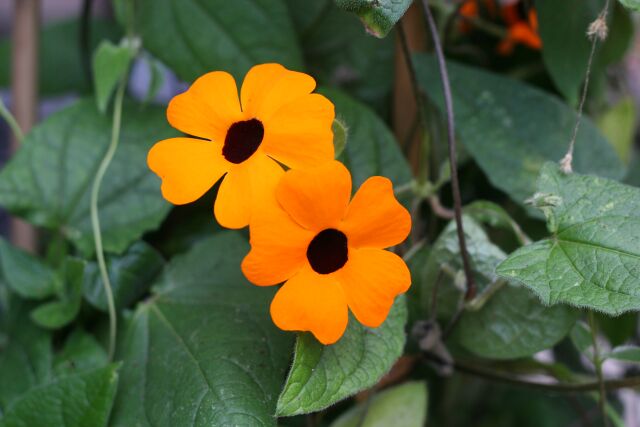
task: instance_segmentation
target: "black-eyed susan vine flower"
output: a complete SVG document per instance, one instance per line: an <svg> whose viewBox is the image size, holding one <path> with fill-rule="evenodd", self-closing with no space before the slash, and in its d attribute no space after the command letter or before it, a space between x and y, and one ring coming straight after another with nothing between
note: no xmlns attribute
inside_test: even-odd
<svg viewBox="0 0 640 427"><path fill-rule="evenodd" d="M409 233L411 226L410 214L395 199L390 179L378 176L368 178L351 200L352 183L349 171L340 162L332 161L317 167L301 170L290 170L282 178L276 189L274 202L252 220L250 227L251 250L242 263L243 274L253 283L260 286L274 285L285 282L275 296L270 309L273 321L280 329L295 331L311 331L321 343L328 344L335 343L343 334L347 326L349 308L359 322L370 327L379 327L386 318L396 296L407 291L411 283L410 272L401 257L384 249L401 243Z"/></svg>
<svg viewBox="0 0 640 427"><path fill-rule="evenodd" d="M197 79L187 91L173 98L167 110L167 119L173 127L193 137L172 138L155 143L148 156L148 165L162 180L162 194L172 204L185 204L195 201L208 191L224 174L214 206L215 217L222 226L229 228L241 228L249 224L252 214L270 198L284 171L279 163L292 168L304 168L318 165L334 158L332 125L335 113L333 104L321 95L312 93L316 85L315 80L307 74L291 71L278 64L263 64L254 67L246 74L239 97L235 81L229 73L219 71L211 72Z"/></svg>

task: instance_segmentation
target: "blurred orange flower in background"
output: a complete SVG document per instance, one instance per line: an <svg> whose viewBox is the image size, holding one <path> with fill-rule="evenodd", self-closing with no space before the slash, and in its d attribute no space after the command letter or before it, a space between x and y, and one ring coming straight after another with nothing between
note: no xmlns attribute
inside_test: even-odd
<svg viewBox="0 0 640 427"><path fill-rule="evenodd" d="M181 131L196 138L172 138L155 143L148 155L148 165L162 180L162 192L165 199L174 204L190 203L201 197L224 175L214 206L215 217L222 226L229 228L241 228L248 225L253 212L273 197L273 192L284 171L279 162L291 168L315 166L334 158L332 123L335 115L333 104L322 95L312 93L316 86L315 80L307 74L291 71L278 64L261 64L253 67L246 75L239 96L234 78L226 72L211 72L198 78L187 91L173 98L168 107L167 118L171 125Z"/></svg>
<svg viewBox="0 0 640 427"><path fill-rule="evenodd" d="M497 48L498 53L502 55L510 55L518 44L528 47L535 50L540 50L542 46L542 42L538 33L538 22L536 10L532 7L525 10L519 1L503 2L496 4L495 0L466 0L460 5L459 14L463 19L460 23L459 30L464 33L471 33L473 20L480 17L482 11L486 11L491 19L495 19L497 14L497 7L499 4L500 15L506 26L507 34L499 44Z"/></svg>
<svg viewBox="0 0 640 427"><path fill-rule="evenodd" d="M359 322L370 327L379 327L386 318L396 296L407 291L411 283L410 272L401 257L384 249L401 243L407 236L411 227L410 214L396 201L390 179L378 176L372 177L365 181L351 200L352 185L350 173L340 162L332 161L321 166L304 170L291 170L286 173L277 187L272 208L253 219L250 226L251 250L242 263L242 271L250 281L259 286L268 286L286 282L277 293L271 305L271 315L275 324L283 330L311 331L322 344L332 344L342 336L348 323L348 308Z"/></svg>

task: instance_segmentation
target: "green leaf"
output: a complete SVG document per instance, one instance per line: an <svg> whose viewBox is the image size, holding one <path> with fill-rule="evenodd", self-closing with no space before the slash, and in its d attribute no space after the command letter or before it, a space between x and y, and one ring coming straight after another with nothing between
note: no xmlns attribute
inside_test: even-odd
<svg viewBox="0 0 640 427"><path fill-rule="evenodd" d="M11 403L34 386L47 382L51 378L52 354L50 334L34 325L29 318L27 304L11 297L8 307L4 307L0 314L0 331L5 332L7 340L0 348L0 400L0 414L4 412Z"/></svg>
<svg viewBox="0 0 640 427"><path fill-rule="evenodd" d="M135 53L133 46L124 38L120 45L116 45L109 41L105 40L98 47L93 57L93 62L94 84L98 110L103 113L106 111L109 100L119 81L125 77Z"/></svg>
<svg viewBox="0 0 640 427"><path fill-rule="evenodd" d="M334 120L332 127L334 138L333 142L334 146L335 157L337 158L341 155L345 148L347 143L348 137L348 130L345 124L338 120Z"/></svg>
<svg viewBox="0 0 640 427"><path fill-rule="evenodd" d="M543 60L556 86L572 105L577 105L579 92L584 79L591 47L591 43L587 35L588 26L595 20L605 4L605 0L564 0L560 2L552 0L543 0L536 3L539 20L539 31L542 42L542 54Z"/></svg>
<svg viewBox="0 0 640 427"><path fill-rule="evenodd" d="M81 260L72 258L67 258L64 263L61 270L58 275L58 281L62 287L55 301L43 304L31 312L31 318L38 325L48 329L57 329L67 325L74 320L80 309L81 304L82 288L85 266L85 262Z"/></svg>
<svg viewBox="0 0 640 427"><path fill-rule="evenodd" d="M586 323L582 322L577 322L572 329L570 335L571 340L575 347L580 353L584 353L591 347L593 343L591 329Z"/></svg>
<svg viewBox="0 0 640 427"><path fill-rule="evenodd" d="M626 362L636 363L640 363L640 347L628 345L624 346L615 347L610 353L606 354L606 359L613 359Z"/></svg>
<svg viewBox="0 0 640 427"><path fill-rule="evenodd" d="M400 296L395 302L386 321L379 328L373 329L364 327L351 316L345 334L337 343L329 346L322 345L309 333L299 334L295 350L294 360L285 385L279 398L276 413L280 416L290 416L318 411L327 407L375 384L389 371L395 362L402 354L405 341L404 327L407 319L407 312L405 298Z"/></svg>
<svg viewBox="0 0 640 427"><path fill-rule="evenodd" d="M66 376L31 390L7 408L4 417L0 419L0 427L25 427L52 426L67 427L106 426L114 397L116 393L118 376L116 364L80 374Z"/></svg>
<svg viewBox="0 0 640 427"><path fill-rule="evenodd" d="M334 0L337 5L344 10L356 13L359 16L368 32L377 37L382 37L386 36L396 23L404 14L413 1L411 0Z"/></svg>
<svg viewBox="0 0 640 427"><path fill-rule="evenodd" d="M609 141L614 147L618 155L625 165L629 164L633 147L636 125L636 111L635 104L632 98L629 97L624 99L617 104L598 118L597 123L599 128Z"/></svg>
<svg viewBox="0 0 640 427"><path fill-rule="evenodd" d="M640 0L619 0L621 4L630 9L636 11L640 11Z"/></svg>
<svg viewBox="0 0 640 427"><path fill-rule="evenodd" d="M458 310L464 295L464 277L455 222L451 221L442 232L432 247L426 264L424 277L421 281L422 287L420 294L422 298L422 306L425 313L434 314L429 312L432 306L433 288L439 279L437 298L437 318L442 321L447 322ZM494 272L496 266L505 256L504 252L490 241L486 233L478 223L467 216L463 216L463 222L468 252L471 258L474 277L480 294L496 280Z"/></svg>
<svg viewBox="0 0 640 427"><path fill-rule="evenodd" d="M82 56L78 39L80 32L78 19L60 21L45 26L39 33L38 66L38 93L47 96L58 95L69 92L85 92L91 89L91 83L83 68ZM88 49L90 53L102 39L116 40L120 33L116 25L110 20L96 18L90 21L91 33ZM11 39L8 37L0 41L0 87L9 87L11 82L11 56L12 50Z"/></svg>
<svg viewBox="0 0 640 427"><path fill-rule="evenodd" d="M488 225L492 227L503 229L512 232L521 245L528 243L529 239L516 221L512 219L510 215L499 205L490 201L478 200L463 207L463 213L477 221Z"/></svg>
<svg viewBox="0 0 640 427"><path fill-rule="evenodd" d="M592 309L615 315L628 311L640 309L640 247L637 243L640 239L640 190L614 181L592 176L573 174L563 174L555 164L547 164L542 170L538 184L538 192L555 201L554 205L545 207L548 226L553 235L549 238L524 247L511 254L497 269L498 275L520 281L535 292L545 304L563 303Z"/></svg>
<svg viewBox="0 0 640 427"><path fill-rule="evenodd" d="M24 298L42 299L54 294L56 290L55 278L54 272L38 258L12 245L4 239L0 237L0 281L4 282L8 287L19 295Z"/></svg>
<svg viewBox="0 0 640 427"><path fill-rule="evenodd" d="M108 364L108 357L106 351L98 342L95 337L80 329L75 329L69 336L60 352L55 355L53 363L54 372L58 376L67 375L103 367Z"/></svg>
<svg viewBox="0 0 640 427"><path fill-rule="evenodd" d="M239 83L250 67L256 64L268 62L280 63L288 68L300 70L303 66L302 56L289 15L283 0L239 0L231 2L224 0L181 0L178 4L172 0L140 0L135 15L139 17L137 27L142 37L144 47L175 71L180 78L190 82L208 71L223 70L230 72Z"/></svg>
<svg viewBox="0 0 640 427"><path fill-rule="evenodd" d="M495 359L511 359L529 356L554 345L568 334L577 317L576 312L566 307L543 307L536 296L523 287L508 283L504 284L494 273L496 266L507 256L500 248L494 245L480 225L468 217L463 217L465 234L475 280L478 287L478 296L468 304L452 338L467 350L478 356ZM421 291L424 310L429 311L432 304L433 288L438 280L437 317L447 323L464 301L464 280L455 222L450 222L434 245L426 265L426 272Z"/></svg>
<svg viewBox="0 0 640 427"><path fill-rule="evenodd" d="M557 98L521 82L448 61L448 68L453 92L457 129L461 141L495 187L504 191L516 202L522 204L534 193L536 178L545 161L557 161L564 157L576 119L576 113ZM624 167L611 146L602 136L588 118L583 117L573 160L574 171L619 179L624 175ZM436 63L432 57L418 54L415 59L420 84L442 110L444 103Z"/></svg>
<svg viewBox="0 0 640 427"><path fill-rule="evenodd" d="M240 262L249 249L248 243L236 233L227 232L202 240L188 252L169 263L161 280L155 288L153 297L138 307L120 346L120 356L124 361L121 385L110 426L168 426L183 425L198 426L257 425L276 426L274 415L277 395L281 389L290 360L293 335L277 330L269 316L269 306L276 289L256 287L248 283L241 273Z"/></svg>
<svg viewBox="0 0 640 427"><path fill-rule="evenodd" d="M154 280L160 273L164 264L163 258L159 252L145 242L139 241L130 246L125 253L119 256L110 256L106 257L107 270L110 277L115 304L118 310L126 307L139 299L149 288ZM83 290L85 298L94 306L103 311L107 312L107 302L102 281L97 263L93 262L87 265L85 272Z"/></svg>
<svg viewBox="0 0 640 427"><path fill-rule="evenodd" d="M90 190L97 166L103 157L109 143L111 130L110 120L98 112L92 99L78 102L51 116L33 129L24 141L20 150L0 172L0 205L37 225L61 232L76 245L83 255L88 257L95 251L89 212ZM168 127L163 109L149 107L142 109L136 104L126 103L120 145L103 181L98 204L104 248L108 252L120 253L145 232L157 228L168 212L171 206L162 199L159 180L146 166L147 151L157 141L171 136L175 133Z"/></svg>
<svg viewBox="0 0 640 427"><path fill-rule="evenodd" d="M358 17L337 7L333 0L316 0L312 2L295 0L288 0L287 3L303 49L306 64L310 72L321 84L340 88L374 109L384 116L389 112L389 99L394 79L394 37L387 37L383 39L372 37L363 30L362 24Z"/></svg>
<svg viewBox="0 0 640 427"><path fill-rule="evenodd" d="M538 298L525 288L515 284L508 283L501 289L478 311L465 311L456 330L456 339L469 351L479 356L495 359L514 359L529 356L554 346L568 334L579 315L578 311L562 306L544 307Z"/></svg>
<svg viewBox="0 0 640 427"><path fill-rule="evenodd" d="M387 176L396 185L401 185L412 180L410 168L400 149L393 135L384 122L372 111L368 107L336 89L324 88L320 91L335 104L337 118L348 125L349 131L349 141L342 154L341 159L350 170L353 178L354 188L360 185L369 177L375 175Z"/></svg>
<svg viewBox="0 0 640 427"><path fill-rule="evenodd" d="M346 412L333 422L330 427L421 427L425 425L427 417L428 399L427 384L423 381L412 381L386 390L370 398L370 402L360 404Z"/></svg>

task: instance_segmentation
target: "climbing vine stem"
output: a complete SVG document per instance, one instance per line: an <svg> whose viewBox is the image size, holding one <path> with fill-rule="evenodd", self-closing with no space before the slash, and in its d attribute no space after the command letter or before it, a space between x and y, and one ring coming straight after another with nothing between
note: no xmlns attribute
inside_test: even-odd
<svg viewBox="0 0 640 427"><path fill-rule="evenodd" d="M108 306L109 322L109 341L108 352L109 360L113 359L115 350L117 329L117 316L112 287L107 269L103 247L98 208L99 191L104 177L109 166L116 152L118 145L120 136L122 112L123 101L126 88L128 72L123 77L120 81L115 95L111 136L110 144L100 164L95 176L92 187L90 198L90 211L91 221L95 244L95 249L102 282Z"/></svg>

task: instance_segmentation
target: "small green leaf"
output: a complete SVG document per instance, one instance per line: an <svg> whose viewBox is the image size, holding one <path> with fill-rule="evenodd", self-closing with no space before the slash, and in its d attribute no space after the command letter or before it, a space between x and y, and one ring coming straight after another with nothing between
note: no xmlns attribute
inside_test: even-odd
<svg viewBox="0 0 640 427"><path fill-rule="evenodd" d="M624 185L614 181L592 176L562 173L555 164L547 164L542 170L538 184L538 192L555 198L558 202L546 208L548 227L555 233L549 238L524 247L514 252L498 266L497 273L501 276L520 281L535 292L545 304L563 303L592 309L615 315L632 310L640 310L640 247L638 243L640 239L640 189Z"/></svg>
<svg viewBox="0 0 640 427"><path fill-rule="evenodd" d="M619 0L621 4L630 9L636 11L640 11L640 0Z"/></svg>
<svg viewBox="0 0 640 427"><path fill-rule="evenodd" d="M23 298L42 299L54 294L56 290L55 277L53 270L43 263L40 259L29 254L12 245L1 237L0 240L0 281L4 282L11 289Z"/></svg>
<svg viewBox="0 0 640 427"><path fill-rule="evenodd" d="M249 245L238 233L226 232L201 240L185 254L174 258L167 266L150 299L139 305L119 345L120 359L124 360L121 384L110 425L114 427L149 426L217 426L246 425L275 426L276 398L282 386L290 360L293 334L282 332L273 325L269 315L269 305L277 289L254 286L247 282L240 269L241 260L249 250Z"/></svg>
<svg viewBox="0 0 640 427"><path fill-rule="evenodd" d="M137 300L147 291L162 269L164 261L160 253L143 241L137 241L124 254L117 256L106 256L107 269L111 282L115 304L118 309L125 308ZM97 262L91 262L86 265L83 288L84 297L97 308L103 311L107 312L107 301Z"/></svg>
<svg viewBox="0 0 640 427"><path fill-rule="evenodd" d="M635 104L632 98L625 98L597 119L597 123L603 134L614 147L621 160L627 165L630 163L636 127L636 111Z"/></svg>
<svg viewBox="0 0 640 427"><path fill-rule="evenodd" d="M192 81L204 73L216 70L229 71L239 83L252 65L269 62L277 62L291 69L303 69L303 58L284 0L238 0L231 2L227 0L181 0L178 4L171 0L141 0L136 4L137 28L141 35L145 48L170 67L183 80Z"/></svg>
<svg viewBox="0 0 640 427"><path fill-rule="evenodd" d="M79 374L62 377L47 384L32 389L10 405L6 410L3 417L0 421L0 427L50 426L71 427L106 426L114 397L116 393L118 377L116 364Z"/></svg>
<svg viewBox="0 0 640 427"><path fill-rule="evenodd" d="M332 125L332 127L334 138L333 142L334 144L335 157L337 158L341 155L345 148L347 143L348 137L348 130L345 124L339 120L335 119Z"/></svg>
<svg viewBox="0 0 640 427"><path fill-rule="evenodd" d="M51 116L34 128L24 141L19 151L0 172L0 204L13 213L37 225L61 232L76 245L84 256L89 257L94 253L94 242L90 219L90 190L97 168L109 144L111 132L111 120L97 111L94 100L88 99L78 102ZM161 196L159 179L146 166L147 151L156 141L176 135L167 124L164 109L149 106L143 109L132 103L125 103L120 145L103 181L98 202L104 247L107 252L121 253L145 232L157 228L171 207Z"/></svg>
<svg viewBox="0 0 640 427"><path fill-rule="evenodd" d="M63 288L55 301L43 304L31 312L31 318L38 325L48 329L57 329L67 325L74 320L80 309L85 265L84 261L77 259L70 258L66 259L58 276L58 282L61 283Z"/></svg>
<svg viewBox="0 0 640 427"><path fill-rule="evenodd" d="M504 191L516 202L522 205L535 191L535 182L543 164L548 161L559 161L565 154L576 119L576 112L557 98L524 83L474 68L447 61L453 94L457 129L462 143L495 187ZM574 170L617 179L621 178L625 172L623 165L612 147L602 136L588 118L584 117L576 142L576 149L573 160ZM432 56L418 55L413 57L417 68L419 82L440 109L445 106L438 77L437 64ZM531 213L538 215L533 209L529 208Z"/></svg>
<svg viewBox="0 0 640 427"><path fill-rule="evenodd" d="M579 315L579 311L563 306L546 307L540 303L539 298L522 286L514 284L505 284L479 311L465 311L457 328L456 337L465 349L479 356L495 359L514 359L529 356L554 346L568 334Z"/></svg>
<svg viewBox="0 0 640 427"><path fill-rule="evenodd" d="M109 100L119 81L125 77L135 53L135 48L124 38L120 45L116 45L111 42L106 40L101 43L94 54L93 61L94 85L98 110L103 113L106 111Z"/></svg>
<svg viewBox="0 0 640 427"><path fill-rule="evenodd" d="M344 10L356 13L359 16L368 32L377 37L385 37L393 27L402 17L411 4L413 0L334 0L337 5Z"/></svg>
<svg viewBox="0 0 640 427"><path fill-rule="evenodd" d="M515 220L499 205L490 201L478 200L463 207L463 213L477 221L488 225L492 227L503 229L512 232L521 245L527 244L529 239Z"/></svg>
<svg viewBox="0 0 640 427"><path fill-rule="evenodd" d="M402 353L405 341L404 327L407 319L407 314L405 298L401 297L396 300L387 319L379 328L373 329L364 327L351 316L348 327L343 337L335 344L328 346L321 345L310 333L299 334L295 349L294 361L282 393L279 398L276 413L280 416L290 416L318 411L348 397L377 383L383 375L387 373Z"/></svg>
<svg viewBox="0 0 640 427"><path fill-rule="evenodd" d="M80 329L75 329L69 336L65 342L61 351L54 356L53 367L56 375L60 376L72 374L106 366L108 362L108 357L106 351L98 342L94 336Z"/></svg>
<svg viewBox="0 0 640 427"><path fill-rule="evenodd" d="M523 287L508 283L502 285L495 273L495 268L507 256L500 248L493 244L479 224L468 217L463 216L465 234L475 280L478 287L478 294L463 314L452 338L470 352L479 356L494 359L511 359L529 356L554 345L568 334L577 317L576 312L566 307L549 308L542 305L537 297ZM427 265L421 293L424 310L428 312L432 306L433 288L438 280L437 317L447 323L463 304L464 292L464 280L455 222L451 222L434 244Z"/></svg>
<svg viewBox="0 0 640 427"><path fill-rule="evenodd" d="M593 344L592 336L590 327L586 323L582 322L577 322L572 329L570 335L571 340L577 350L581 353L585 353Z"/></svg>
<svg viewBox="0 0 640 427"><path fill-rule="evenodd" d="M611 359L627 362L636 363L640 363L640 347L628 345L624 346L615 347L611 352L606 355L606 358Z"/></svg>
<svg viewBox="0 0 640 427"><path fill-rule="evenodd" d="M354 188L360 185L369 177L375 175L381 175L387 177L396 185L401 185L411 181L412 177L410 168L392 133L383 121L372 111L366 106L337 89L324 88L320 91L335 104L337 118L349 127L349 141L342 154L341 159L350 170L353 178Z"/></svg>
<svg viewBox="0 0 640 427"><path fill-rule="evenodd" d="M405 383L381 392L370 398L370 402L360 404L346 412L333 422L329 427L421 427L425 425L427 417L428 399L427 385L423 380Z"/></svg>

